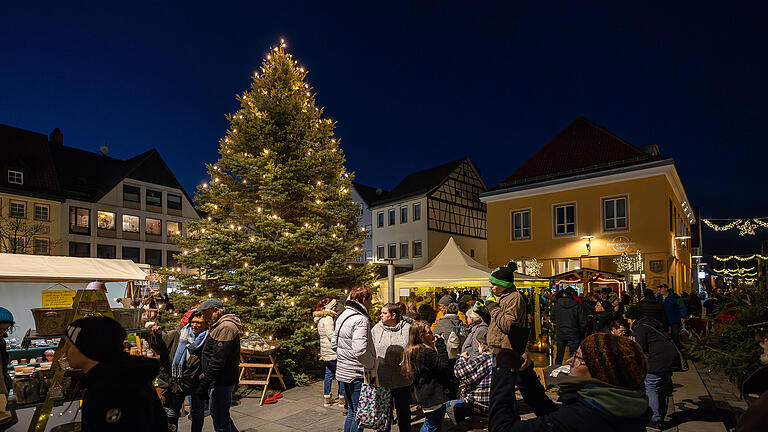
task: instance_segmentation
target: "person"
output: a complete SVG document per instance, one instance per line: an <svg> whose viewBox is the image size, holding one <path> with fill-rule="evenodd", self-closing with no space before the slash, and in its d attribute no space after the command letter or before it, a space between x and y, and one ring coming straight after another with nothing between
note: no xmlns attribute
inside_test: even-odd
<svg viewBox="0 0 768 432"><path fill-rule="evenodd" d="M464 327L464 323L458 315L459 310L458 305L455 301L449 301L446 306L442 308L444 315L440 320L436 322L432 329L434 334L439 335L446 343L448 351L449 359L455 359L460 352L460 350L466 338L466 331ZM441 302L447 297L452 300L451 296L444 296Z"/></svg>
<svg viewBox="0 0 768 432"><path fill-rule="evenodd" d="M642 315L653 318L662 323L666 329L668 323L667 312L663 305L658 301L652 290L647 289L643 291L643 298L639 301L637 305Z"/></svg>
<svg viewBox="0 0 768 432"><path fill-rule="evenodd" d="M436 323L437 316L436 312L433 307L429 304L425 302L425 303L421 304L418 309L419 319L429 322L431 326L435 321Z"/></svg>
<svg viewBox="0 0 768 432"><path fill-rule="evenodd" d="M425 420L419 432L438 432L442 430L443 421L446 411L446 402L452 398L453 384L453 370L449 361L445 341L439 336L434 335L429 325L426 321L417 320L411 326L409 332L409 341L405 351L403 362L403 374L413 382L415 396L425 415Z"/></svg>
<svg viewBox="0 0 768 432"><path fill-rule="evenodd" d="M408 313L406 304L402 302L398 302L394 304L399 308L400 314L401 319L408 323L408 324L412 324L415 319L412 318L407 316L407 312Z"/></svg>
<svg viewBox="0 0 768 432"><path fill-rule="evenodd" d="M680 332L682 325L682 321L687 315L686 307L683 301L676 293L672 292L666 284L662 284L658 287L660 292L657 298L659 302L663 304L667 314L670 335L677 346L681 346L680 336Z"/></svg>
<svg viewBox="0 0 768 432"><path fill-rule="evenodd" d="M196 394L203 400L209 400L209 408L215 432L228 432L237 430L230 416L230 410L232 394L238 383L239 379L240 333L242 325L239 319L234 315L225 311L224 304L220 299L208 299L201 303L197 309L202 315L209 327L209 332L203 344L201 359L201 367L202 373Z"/></svg>
<svg viewBox="0 0 768 432"><path fill-rule="evenodd" d="M15 324L14 318L11 312L7 308L0 307L0 397L0 430L6 430L18 422L18 419L15 410L8 410L6 405L8 396L10 391L13 387L13 382L8 371L9 359L5 338L9 334L13 332Z"/></svg>
<svg viewBox="0 0 768 432"><path fill-rule="evenodd" d="M628 336L629 334L628 330L630 329L628 322L623 319L618 319L613 321L611 325L610 333L616 336Z"/></svg>
<svg viewBox="0 0 768 432"><path fill-rule="evenodd" d="M688 296L687 300L683 297L685 301L685 305L689 316L697 317L701 317L702 311L702 305L701 301L696 293L693 293Z"/></svg>
<svg viewBox="0 0 768 432"><path fill-rule="evenodd" d="M584 311L584 307L573 299L575 292L574 288L569 287L564 290L564 295L557 300L550 310L550 319L555 328L556 353L555 364L561 365L564 357L565 347L567 346L572 354L578 347L586 327L586 315Z"/></svg>
<svg viewBox="0 0 768 432"><path fill-rule="evenodd" d="M768 425L768 389L762 393L760 397L752 403L740 419L735 432L764 432L766 423Z"/></svg>
<svg viewBox="0 0 768 432"><path fill-rule="evenodd" d="M561 406L553 412L528 420L520 421L514 408L516 371L520 364L520 355L506 348L497 355L497 365L492 372L489 414L489 432L532 432L539 431L562 432L591 432L595 431L644 432L651 414L643 389L643 381L648 369L646 357L639 345L630 339L605 333L596 333L586 337L574 354L567 362L570 367L570 374L558 376Z"/></svg>
<svg viewBox="0 0 768 432"><path fill-rule="evenodd" d="M585 335L583 336L594 333L594 320L595 310L597 302L597 296L593 293L585 293L585 297L582 303L582 307L586 318Z"/></svg>
<svg viewBox="0 0 768 432"><path fill-rule="evenodd" d="M407 312L405 316L413 321L420 319L420 316L417 308L417 304L416 301L412 300L408 300L407 305Z"/></svg>
<svg viewBox="0 0 768 432"><path fill-rule="evenodd" d="M396 304L388 303L382 307L380 320L373 328L371 332L378 359L377 373L379 386L390 389L397 414L398 427L401 432L410 431L411 425L410 407L411 395L410 387L412 383L410 379L403 374L401 366L405 349L408 343L409 332L411 325L403 319L400 308ZM391 427L388 421L386 431L390 431Z"/></svg>
<svg viewBox="0 0 768 432"><path fill-rule="evenodd" d="M345 407L344 390L344 386L338 381L337 402L333 397L331 392L332 386L332 381L336 378L337 360L337 354L331 347L331 339L334 333L337 301L334 299L326 298L318 303L316 310L313 314L313 318L317 328L320 340L320 354L325 367L324 386L324 399L323 406L329 407L336 403L340 406Z"/></svg>
<svg viewBox="0 0 768 432"><path fill-rule="evenodd" d="M465 385L461 399L447 402L447 413L449 417L455 424L472 414L483 416L487 416L490 397L491 377L491 371L493 367L493 356L487 344L487 327L481 327L475 332L478 351L473 357L466 351L461 353L454 367L454 376Z"/></svg>
<svg viewBox="0 0 768 432"><path fill-rule="evenodd" d="M671 367L674 361L678 361L677 352L666 332L662 323L654 318L643 315L637 307L631 307L626 313L634 338L648 358L648 371L644 383L649 405L652 410L653 414L649 427L658 430L664 430L664 419L666 415L669 403L669 398L673 388Z"/></svg>
<svg viewBox="0 0 768 432"><path fill-rule="evenodd" d="M439 322L449 313L456 315L458 317L462 324L466 325L466 316L460 310L459 312L458 304L454 298L449 294L444 294L440 299L438 303L438 312L436 316L436 321L432 325L432 329L435 333L435 329ZM452 304L456 304L455 312L448 312L448 307Z"/></svg>
<svg viewBox="0 0 768 432"><path fill-rule="evenodd" d="M169 425L178 426L178 421L185 396L191 395L190 406L191 432L202 432L205 414L205 402L192 392L198 387L201 371L200 356L203 344L208 334L207 326L201 312L193 311L188 324L178 329L167 332L163 332L159 326L152 327L154 337L149 337L150 347L161 356L160 371L166 382L166 389L163 394L167 411Z"/></svg>
<svg viewBox="0 0 768 432"><path fill-rule="evenodd" d="M466 314L468 323L467 329L467 337L461 348L461 352L468 354L471 359L480 354L479 343L477 340L477 336L480 332L487 333L488 326L479 313L474 310L480 308L482 304L480 302L476 302L472 309L469 309Z"/></svg>
<svg viewBox="0 0 768 432"><path fill-rule="evenodd" d="M593 321L594 325L594 333L606 333L610 331L610 327L613 320L614 310L610 302L605 300L597 302Z"/></svg>
<svg viewBox="0 0 768 432"><path fill-rule="evenodd" d="M346 308L338 318L335 325L335 329L331 339L331 348L337 352L337 360L336 379L344 385L344 393L347 399L347 414L344 426L344 432L363 431L358 426L355 419L362 385L366 374L375 368L376 358L376 353L371 331L371 320L368 310L371 306L372 294L367 287L355 287L351 291L348 299L345 303Z"/></svg>
<svg viewBox="0 0 768 432"><path fill-rule="evenodd" d="M159 371L159 364L157 360L141 357L131 356L123 351L123 342L126 337L126 332L118 322L111 318L103 316L95 316L75 320L65 330L63 352L70 366L83 372L80 383L86 389L82 401L82 432L137 431L168 432L167 416L152 384Z"/></svg>

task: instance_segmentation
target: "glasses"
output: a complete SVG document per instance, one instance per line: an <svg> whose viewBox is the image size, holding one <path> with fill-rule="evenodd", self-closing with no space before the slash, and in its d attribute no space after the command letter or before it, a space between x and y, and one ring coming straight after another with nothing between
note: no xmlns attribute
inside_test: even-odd
<svg viewBox="0 0 768 432"><path fill-rule="evenodd" d="M585 364L584 358L581 356L577 354L574 354L573 357L572 365L571 366L575 368L577 366L581 364ZM578 365L576 362L577 359L580 363Z"/></svg>

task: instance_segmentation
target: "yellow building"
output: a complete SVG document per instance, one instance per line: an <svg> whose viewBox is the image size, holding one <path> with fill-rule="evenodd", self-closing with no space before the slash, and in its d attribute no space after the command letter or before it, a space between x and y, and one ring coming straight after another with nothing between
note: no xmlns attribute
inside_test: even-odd
<svg viewBox="0 0 768 432"><path fill-rule="evenodd" d="M487 205L487 253L490 268L515 260L543 276L553 276L577 269L587 268L628 275L633 284L644 280L650 289L665 282L677 292L691 289L690 224L695 222L688 199L672 159L659 156L657 146L638 148L583 118L578 118L524 163L502 183L480 196ZM630 264L631 270L617 266L617 261L625 253L623 260Z"/></svg>

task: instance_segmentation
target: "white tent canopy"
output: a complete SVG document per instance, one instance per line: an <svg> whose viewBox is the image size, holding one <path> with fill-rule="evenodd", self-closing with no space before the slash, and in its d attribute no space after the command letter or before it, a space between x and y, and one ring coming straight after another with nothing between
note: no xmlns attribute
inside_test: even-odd
<svg viewBox="0 0 768 432"><path fill-rule="evenodd" d="M0 282L80 282L103 281L101 282L144 280L146 276L145 272L131 260L125 260L52 256L17 254L2 254L0 256Z"/></svg>

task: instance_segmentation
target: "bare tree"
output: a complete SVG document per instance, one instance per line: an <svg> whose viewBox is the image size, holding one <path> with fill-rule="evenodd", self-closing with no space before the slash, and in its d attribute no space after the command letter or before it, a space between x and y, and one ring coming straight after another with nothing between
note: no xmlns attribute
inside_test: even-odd
<svg viewBox="0 0 768 432"><path fill-rule="evenodd" d="M0 251L7 253L22 254L35 254L34 237L42 235L50 235L49 227L47 222L30 219L15 217L8 212L8 216L3 216L3 210L0 206ZM47 254L49 254L58 246L60 242L54 242L49 240ZM28 208L24 210L28 213Z"/></svg>

